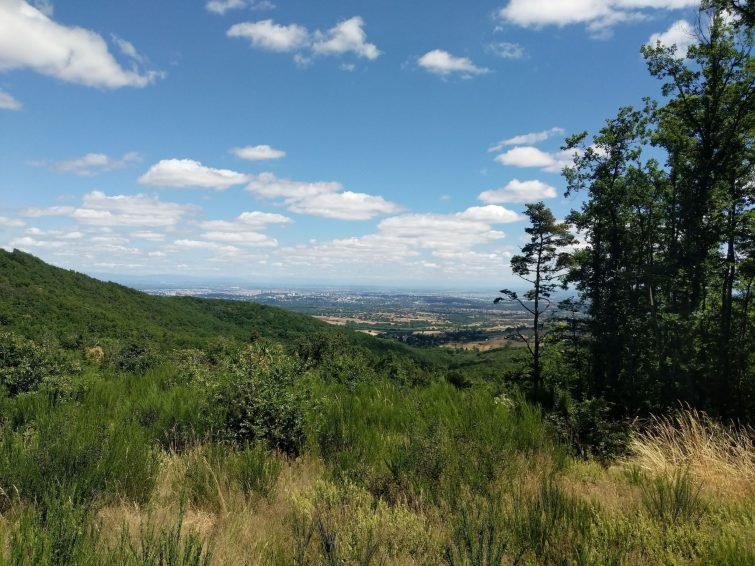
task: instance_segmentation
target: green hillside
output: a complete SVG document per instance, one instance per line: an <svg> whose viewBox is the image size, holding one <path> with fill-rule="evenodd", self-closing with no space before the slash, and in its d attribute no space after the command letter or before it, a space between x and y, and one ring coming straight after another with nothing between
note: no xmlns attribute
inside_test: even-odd
<svg viewBox="0 0 755 566"><path fill-rule="evenodd" d="M286 340L308 333L330 331L329 326L315 319L276 308L245 302L207 300L185 297L155 297L115 283L101 281L79 273L54 267L29 254L18 251L8 252L0 250L0 324L30 338L51 334L63 342L82 336L88 339L128 337L147 337L169 346L197 345L209 338L220 336L242 340L258 335Z"/></svg>

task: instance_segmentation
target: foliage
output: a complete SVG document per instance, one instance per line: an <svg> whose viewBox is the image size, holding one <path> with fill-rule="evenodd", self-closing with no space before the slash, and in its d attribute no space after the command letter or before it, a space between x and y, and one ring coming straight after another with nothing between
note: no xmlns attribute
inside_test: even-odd
<svg viewBox="0 0 755 566"><path fill-rule="evenodd" d="M10 332L0 332L0 387L4 388L10 395L15 395L33 390L44 384L52 388L59 388L66 377L78 370L77 364L59 351L23 338Z"/></svg>
<svg viewBox="0 0 755 566"><path fill-rule="evenodd" d="M522 254L513 256L511 260L511 271L532 286L521 298L513 291L506 289L499 291L510 300L516 301L533 316L532 340L520 332L519 337L526 345L532 357L532 377L535 390L539 390L541 386L542 360L541 348L544 331L544 317L551 305L550 297L557 287L557 281L563 278L570 261L570 256L565 249L576 241L565 223L557 223L551 211L541 202L527 205L526 213L531 225L524 230L530 235L530 241L522 247ZM503 297L495 298L494 304L500 302Z"/></svg>
<svg viewBox="0 0 755 566"><path fill-rule="evenodd" d="M270 447L291 454L296 454L301 448L304 438L303 423L306 398L306 392L295 382L300 374L293 358L287 355L280 346L266 341L257 341L240 351L230 365L230 373L218 393L218 403L224 410L224 424L226 433L237 442L244 443L264 442Z"/></svg>
<svg viewBox="0 0 755 566"><path fill-rule="evenodd" d="M713 1L703 3L702 30L687 53L676 53L676 47L646 46L642 49L650 74L662 81L663 103L647 100L643 109L623 108L589 143L584 133L570 138L564 149L578 152L574 166L565 170L569 194L585 191L585 204L568 218L585 236L586 246L575 253L575 266L569 277L586 300L588 317L585 346L589 354L589 378L582 393L586 396L604 397L628 414L662 410L680 400L722 415L750 418L755 408L753 357L752 265L753 259L753 160L755 156L755 66L750 52L753 44L752 24L743 5ZM742 17L731 17L727 7Z"/></svg>

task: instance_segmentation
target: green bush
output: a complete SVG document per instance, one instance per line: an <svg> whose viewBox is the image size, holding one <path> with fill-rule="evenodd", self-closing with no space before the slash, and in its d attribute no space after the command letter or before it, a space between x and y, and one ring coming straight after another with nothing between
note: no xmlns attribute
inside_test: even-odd
<svg viewBox="0 0 755 566"><path fill-rule="evenodd" d="M67 356L61 352L39 344L11 333L0 333L0 387L4 387L11 396L35 390L45 382L52 388L58 386L62 380L79 371L79 367Z"/></svg>
<svg viewBox="0 0 755 566"><path fill-rule="evenodd" d="M240 444L264 443L271 448L290 454L297 454L301 449L304 439L304 420L306 396L296 380L300 375L294 358L286 354L281 346L265 341L259 341L241 350L233 361L229 374L217 392L217 402L224 412L224 427L227 435Z"/></svg>

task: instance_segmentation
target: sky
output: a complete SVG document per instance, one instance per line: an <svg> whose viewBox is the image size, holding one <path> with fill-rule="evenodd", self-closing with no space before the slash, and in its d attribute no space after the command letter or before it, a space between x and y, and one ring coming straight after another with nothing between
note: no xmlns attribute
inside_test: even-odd
<svg viewBox="0 0 755 566"><path fill-rule="evenodd" d="M35 1L0 0L0 247L27 251L53 264L109 278L161 275L181 279L343 285L367 284L400 287L497 288L514 280L507 263L525 241L524 203L543 200L560 219L580 204L580 195L565 196L560 170L571 158L560 150L566 136L585 130L594 133L624 105L641 105L642 96L659 96L660 86L648 73L639 51L642 44L658 41L684 49L691 41L697 14L695 0L438 0L430 1L288 0Z"/></svg>

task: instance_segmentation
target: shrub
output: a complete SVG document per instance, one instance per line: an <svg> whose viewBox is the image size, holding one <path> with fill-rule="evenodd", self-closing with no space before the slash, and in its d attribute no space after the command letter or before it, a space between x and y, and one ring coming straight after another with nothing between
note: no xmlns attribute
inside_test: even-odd
<svg viewBox="0 0 755 566"><path fill-rule="evenodd" d="M79 368L72 360L61 352L56 351L11 333L0 333L0 386L4 387L11 396L34 390L44 383L48 384L53 388L72 373L78 372Z"/></svg>
<svg viewBox="0 0 755 566"><path fill-rule="evenodd" d="M159 363L159 357L150 344L146 341L135 341L133 340L121 345L111 358L110 363L114 370L125 373L142 374Z"/></svg>
<svg viewBox="0 0 755 566"><path fill-rule="evenodd" d="M282 347L266 341L259 341L241 350L233 362L230 375L219 391L217 401L225 413L225 432L239 444L252 444L260 442L289 454L297 454L301 449L304 438L304 425L305 395L301 388L297 387L296 379L298 375L294 358L286 355Z"/></svg>

